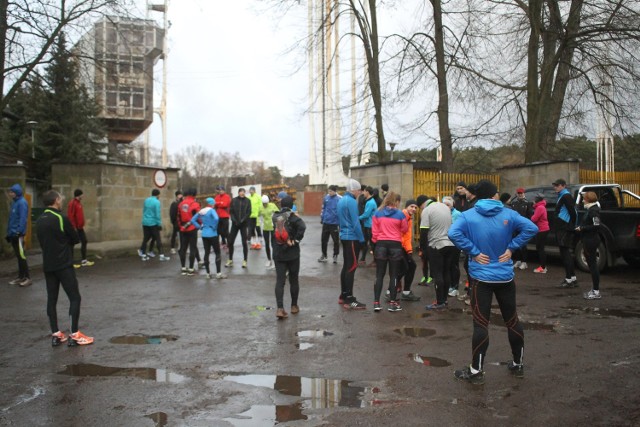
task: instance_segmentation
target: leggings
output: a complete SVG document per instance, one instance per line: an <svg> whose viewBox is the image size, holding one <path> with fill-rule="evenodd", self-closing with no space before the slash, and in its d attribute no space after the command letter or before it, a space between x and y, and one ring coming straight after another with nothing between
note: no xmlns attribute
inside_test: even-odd
<svg viewBox="0 0 640 427"><path fill-rule="evenodd" d="M361 246L360 242L353 240L342 240L343 254L343 265L340 276L341 288L341 292L342 296L345 301L349 298L353 297L353 290L355 274L358 264L358 259L359 251Z"/></svg>
<svg viewBox="0 0 640 427"><path fill-rule="evenodd" d="M45 272L45 277L47 293L47 314L49 318L52 334L59 331L57 316L57 304L60 286L61 284L70 302L69 315L71 318L71 332L74 333L78 331L78 325L80 310L81 297L79 291L78 282L73 267L68 267L64 269L52 272Z"/></svg>
<svg viewBox="0 0 640 427"><path fill-rule="evenodd" d="M187 248L189 251L189 268L193 269L197 251L197 229L180 233L180 248L179 255L182 268L184 268L186 261L186 256Z"/></svg>
<svg viewBox="0 0 640 427"><path fill-rule="evenodd" d="M264 238L265 250L267 257L267 258L270 262L272 260L271 251L271 243L273 240L274 230L264 230L263 234Z"/></svg>
<svg viewBox="0 0 640 427"><path fill-rule="evenodd" d="M398 280L398 273L403 257L404 251L399 241L381 240L376 242L374 256L376 264L376 280L374 288L374 301L379 303L383 284L385 274L386 276L387 264L389 267L389 282L388 289L390 293L390 297L391 301L396 301Z"/></svg>
<svg viewBox="0 0 640 427"><path fill-rule="evenodd" d="M24 243L24 236L14 236L11 238L11 242L13 250L18 262L19 276L22 279L30 277L29 273L27 260L25 252Z"/></svg>
<svg viewBox="0 0 640 427"><path fill-rule="evenodd" d="M535 239L536 249L541 267L544 268L546 267L546 256L545 247L547 236L549 232L548 230L546 231L540 232L537 234Z"/></svg>
<svg viewBox="0 0 640 427"><path fill-rule="evenodd" d="M241 235L241 239L243 250L243 260L247 260L248 255L247 234L247 224L245 223L238 225L232 223L230 232L228 238L228 245L229 255L228 259L231 260L233 259L234 249L234 244L239 231Z"/></svg>
<svg viewBox="0 0 640 427"><path fill-rule="evenodd" d="M372 229L369 227L362 227L364 238L365 240L361 248L360 261L365 262L366 260L366 256L369 251L372 235Z"/></svg>
<svg viewBox="0 0 640 427"><path fill-rule="evenodd" d="M473 319L472 358L472 368L482 371L489 343L489 335L488 331L493 295L495 294L507 330L514 363L523 364L524 337L523 328L519 320L516 309L516 286L514 281L503 283L488 283L479 281L471 278L470 282L471 290L471 303Z"/></svg>
<svg viewBox="0 0 640 427"><path fill-rule="evenodd" d="M262 237L261 229L259 225L258 224L258 218L251 218L249 219L248 228L249 238L258 237L258 238Z"/></svg>
<svg viewBox="0 0 640 427"><path fill-rule="evenodd" d="M287 270L289 273L289 279L291 298L291 306L298 305L299 287L299 283L300 257L294 259L282 261L278 260L275 261L276 277L275 295L278 308L284 308L283 302L285 281L286 282Z"/></svg>
<svg viewBox="0 0 640 427"><path fill-rule="evenodd" d="M172 223L172 230L170 244L171 249L175 249L176 247L176 238L179 232L179 227L177 223Z"/></svg>
<svg viewBox="0 0 640 427"><path fill-rule="evenodd" d="M81 260L86 260L87 258L87 240L86 235L84 231L84 229L76 229L80 241L81 247Z"/></svg>
<svg viewBox="0 0 640 427"><path fill-rule="evenodd" d="M599 285L600 275L598 267L597 256L597 252L600 241L598 235L593 239L588 239L582 238L583 242L584 254L591 274L592 282L592 286L593 290L599 290ZM604 254L600 254L600 256L605 256Z"/></svg>
<svg viewBox="0 0 640 427"><path fill-rule="evenodd" d="M398 276L398 282L404 279L404 283L403 290L406 292L410 292L412 283L415 276L415 272L417 269L417 265L413 258L413 254L404 252L404 257L400 262L400 266Z"/></svg>
<svg viewBox="0 0 640 427"><path fill-rule="evenodd" d="M229 234L229 217L224 218L220 217L219 219L218 226L218 235L220 236L222 244L227 244L227 238Z"/></svg>
<svg viewBox="0 0 640 427"><path fill-rule="evenodd" d="M207 274L210 274L210 270L209 265L210 265L209 258L212 247L215 254L215 258L216 272L219 273L221 272L221 264L220 247L220 243L217 236L212 237L202 237L203 244L204 248L204 263L206 270Z"/></svg>
<svg viewBox="0 0 640 427"><path fill-rule="evenodd" d="M431 272L436 289L436 296L437 304L445 304L447 301L449 287L451 283L451 267L454 256L457 250L455 246L446 246L440 249L429 246L429 261Z"/></svg>

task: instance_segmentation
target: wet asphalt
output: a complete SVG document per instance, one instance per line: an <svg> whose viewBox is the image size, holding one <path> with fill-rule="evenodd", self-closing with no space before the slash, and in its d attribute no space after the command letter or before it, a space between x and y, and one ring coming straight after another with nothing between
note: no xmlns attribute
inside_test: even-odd
<svg viewBox="0 0 640 427"><path fill-rule="evenodd" d="M485 385L477 386L455 381L452 371L470 363L472 322L469 307L451 297L448 310L427 313L423 306L434 298L434 288L413 286L421 302L403 302L401 312L372 312L374 268L360 267L356 274L355 295L369 306L363 311L349 311L337 304L341 255L337 264L316 262L320 252L320 225L317 218L305 217L309 229L302 243L300 314L278 321L275 316L274 271L266 271L264 250L250 251L248 269L241 268L241 247L236 241L235 266L225 271L230 277L222 280L180 276L177 255L168 262L142 261L137 257L99 260L93 267L77 270L82 296L81 331L96 338L93 346L51 348L46 311L46 295L42 273L33 271L34 285L28 288L0 285L0 336L4 345L0 358L0 425L57 426L265 426L280 425L445 426L640 425L640 320L638 271L622 264L602 276L602 300L586 302L581 295L591 287L588 274L578 272L579 289L557 289L562 276L560 261L552 257L547 275L533 274L534 261L526 271L517 270L518 312L525 329L525 379L509 376L505 364L511 358L506 331L496 306L492 313ZM61 327L68 328L66 296L61 291L58 312ZM285 308L289 308L288 286L285 292Z"/></svg>

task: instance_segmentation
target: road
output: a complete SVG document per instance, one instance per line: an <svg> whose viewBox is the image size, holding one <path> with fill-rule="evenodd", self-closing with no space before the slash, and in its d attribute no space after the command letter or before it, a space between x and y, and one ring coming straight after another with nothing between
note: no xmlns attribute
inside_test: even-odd
<svg viewBox="0 0 640 427"><path fill-rule="evenodd" d="M176 255L170 262L142 261L136 257L100 260L95 266L78 270L82 296L81 330L97 339L94 345L79 348L51 347L46 312L46 295L42 273L33 271L34 285L28 288L0 286L1 339L5 346L0 357L0 425L31 426L265 426L273 425L390 426L507 426L640 425L640 311L638 304L640 281L638 271L622 265L602 276L602 301L586 301L581 297L591 284L587 274L579 272L580 289L564 290L555 287L562 279L560 260L552 258L547 275L517 270L518 310L525 327L525 379L509 376L505 364L510 356L507 334L496 309L492 314L485 385L475 386L454 380L453 370L470 363L472 322L469 307L452 298L447 311L426 313L423 306L435 297L433 288L413 287L423 301L404 304L402 313L372 312L374 268L362 267L356 273L356 296L369 305L367 311L351 312L338 305L340 263L318 264L320 227L318 219L307 217L308 233L302 243L300 314L281 321L275 319L274 272L264 270L265 251L250 251L248 270L239 266L241 250L237 242L235 266L227 271L229 278L220 281L181 276ZM61 326L66 324L67 298L62 292L58 308Z"/></svg>

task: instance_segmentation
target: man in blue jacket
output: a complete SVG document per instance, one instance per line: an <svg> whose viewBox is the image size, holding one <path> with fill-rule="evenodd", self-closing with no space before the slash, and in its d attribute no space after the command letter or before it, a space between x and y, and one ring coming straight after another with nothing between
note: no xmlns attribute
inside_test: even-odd
<svg viewBox="0 0 640 427"><path fill-rule="evenodd" d="M159 200L160 190L153 188L151 197L146 198L143 207L142 221L143 231L143 240L138 253L143 261L147 261L149 258L147 254L147 244L152 238L156 243L159 253L160 251L159 260L162 261L167 261L171 258L164 255L160 232L162 228L161 209L161 204Z"/></svg>
<svg viewBox="0 0 640 427"><path fill-rule="evenodd" d="M18 261L18 270L19 274L17 278L8 283L12 285L18 285L22 287L26 287L32 284L29 273L24 244L24 237L26 234L29 209L27 201L23 198L23 190L19 184L14 184L9 190L9 195L13 201L11 203L6 236L6 241L11 244L14 252Z"/></svg>
<svg viewBox="0 0 640 427"><path fill-rule="evenodd" d="M347 190L338 203L337 208L337 214L339 222L340 230L339 234L343 249L343 265L340 278L341 282L341 294L338 303L343 304L344 308L355 309L366 309L366 305L357 301L353 294L353 289L355 274L358 264L358 257L361 246L364 242L364 238L358 215L357 198L361 190L361 186L359 182L353 179L349 179L347 186Z"/></svg>
<svg viewBox="0 0 640 427"><path fill-rule="evenodd" d="M472 365L454 372L455 378L475 384L484 384L483 364L489 343L488 328L493 295L495 294L501 313L507 327L513 358L507 367L511 373L520 378L524 376L523 360L524 338L523 329L517 315L516 306L516 291L511 257L513 252L527 243L539 230L529 219L523 217L513 210L504 208L498 197L497 186L486 180L480 180L476 186L476 196L478 200L473 208L462 213L458 220L453 223L448 233L450 240L461 250L469 255L469 269L474 330L472 341Z"/></svg>
<svg viewBox="0 0 640 427"><path fill-rule="evenodd" d="M337 192L337 186L331 184L328 188L328 194L324 196L322 204L321 215L320 213L322 226L321 239L321 256L318 260L318 262L327 262L328 246L329 237L331 237L334 245L333 250L333 262L337 264L337 258L339 254L340 243L339 230L339 223L337 213L337 205L341 198L341 197Z"/></svg>

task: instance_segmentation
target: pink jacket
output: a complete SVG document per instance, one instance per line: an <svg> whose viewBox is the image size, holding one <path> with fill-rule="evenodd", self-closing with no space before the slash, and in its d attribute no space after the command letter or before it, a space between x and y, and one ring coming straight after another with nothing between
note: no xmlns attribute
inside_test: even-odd
<svg viewBox="0 0 640 427"><path fill-rule="evenodd" d="M546 205L546 199L541 201L534 204L534 212L530 220L538 227L539 232L545 232L550 230L547 214Z"/></svg>

